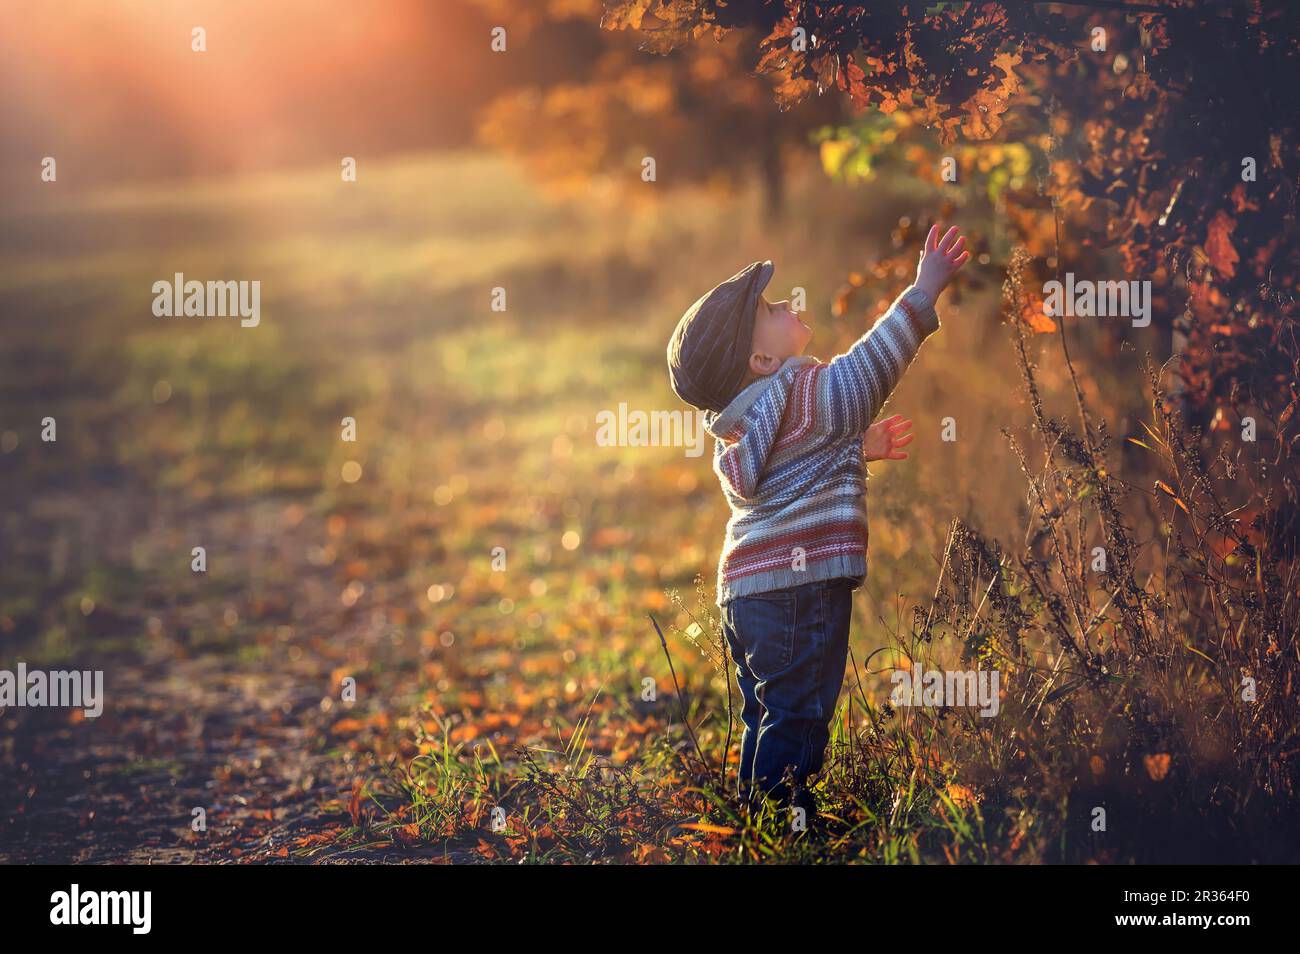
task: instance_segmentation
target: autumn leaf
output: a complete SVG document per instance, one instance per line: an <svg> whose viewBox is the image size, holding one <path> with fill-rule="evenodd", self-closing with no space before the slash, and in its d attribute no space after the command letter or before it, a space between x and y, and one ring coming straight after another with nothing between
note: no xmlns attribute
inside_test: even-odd
<svg viewBox="0 0 1300 954"><path fill-rule="evenodd" d="M393 838L396 843L402 845L412 845L420 841L421 832L419 823L412 823L393 829Z"/></svg>
<svg viewBox="0 0 1300 954"><path fill-rule="evenodd" d="M640 844L634 850L633 855L636 862L643 864L664 864L670 862L671 858L660 846L648 844Z"/></svg>
<svg viewBox="0 0 1300 954"><path fill-rule="evenodd" d="M340 831L336 828L331 828L321 832L317 832L302 836L294 840L294 845L299 848L314 847L329 844L339 837Z"/></svg>
<svg viewBox="0 0 1300 954"><path fill-rule="evenodd" d="M846 57L845 66L841 74L841 87L846 89L855 108L861 110L868 108L870 104L869 91L866 84L867 73L850 57Z"/></svg>
<svg viewBox="0 0 1300 954"><path fill-rule="evenodd" d="M1235 212L1240 213L1246 211L1259 211L1259 204L1251 198L1246 189L1245 183L1238 183L1229 195L1233 202Z"/></svg>
<svg viewBox="0 0 1300 954"><path fill-rule="evenodd" d="M356 827L360 825L361 817L362 802L364 789L363 783L359 778L354 781L348 808L348 812L353 826Z"/></svg>
<svg viewBox="0 0 1300 954"><path fill-rule="evenodd" d="M1211 265L1222 278L1229 279L1233 277L1239 257L1230 239L1236 225L1236 220L1220 209L1209 225L1204 248Z"/></svg>
<svg viewBox="0 0 1300 954"><path fill-rule="evenodd" d="M348 717L340 720L333 725L332 730L336 735L349 735L357 733L366 727L366 721L356 718Z"/></svg>
<svg viewBox="0 0 1300 954"><path fill-rule="evenodd" d="M1011 98L1021 89L1022 81L1013 68L1023 60L1021 54L1001 53L994 58L992 66L1004 73L1000 80L995 79L991 85L977 92L965 105L967 119L960 124L962 133L972 139L981 140L988 139L998 131L1004 123L1002 117L1009 107Z"/></svg>
<svg viewBox="0 0 1300 954"><path fill-rule="evenodd" d="M978 797L973 790L966 786L956 782L950 782L946 788L946 794L953 803L959 807L964 808L973 807L978 801Z"/></svg>
<svg viewBox="0 0 1300 954"><path fill-rule="evenodd" d="M1032 294L1023 306L1020 316L1021 321L1035 334L1054 333L1058 327L1052 317L1046 314L1045 301L1042 296Z"/></svg>
<svg viewBox="0 0 1300 954"><path fill-rule="evenodd" d="M654 0L606 0L604 11L600 24L602 28L607 30L640 29L646 13L652 4Z"/></svg>

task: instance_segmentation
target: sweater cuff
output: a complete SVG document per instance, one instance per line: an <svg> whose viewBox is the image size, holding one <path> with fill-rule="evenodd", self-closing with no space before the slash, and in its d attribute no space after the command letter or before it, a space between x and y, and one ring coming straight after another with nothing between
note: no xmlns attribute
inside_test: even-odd
<svg viewBox="0 0 1300 954"><path fill-rule="evenodd" d="M906 289L897 299L897 303L914 329L919 339L923 340L939 329L939 320L932 301L926 293L914 285Z"/></svg>

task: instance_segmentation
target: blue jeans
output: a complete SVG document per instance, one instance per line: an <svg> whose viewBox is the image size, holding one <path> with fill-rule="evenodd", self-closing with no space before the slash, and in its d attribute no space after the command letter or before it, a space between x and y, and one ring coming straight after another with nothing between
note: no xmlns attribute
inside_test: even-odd
<svg viewBox="0 0 1300 954"><path fill-rule="evenodd" d="M733 599L722 608L723 629L731 650L742 699L743 730L738 788L742 798L766 794L783 801L793 796L786 783L787 769L799 789L810 774L821 772L829 736L829 727L844 676L855 580L839 578Z"/></svg>

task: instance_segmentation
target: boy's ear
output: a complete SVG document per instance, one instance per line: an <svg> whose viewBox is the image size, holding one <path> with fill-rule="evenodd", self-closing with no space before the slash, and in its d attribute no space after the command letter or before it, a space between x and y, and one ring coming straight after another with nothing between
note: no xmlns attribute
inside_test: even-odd
<svg viewBox="0 0 1300 954"><path fill-rule="evenodd" d="M756 350L750 355L749 366L754 375L765 376L775 373L780 366L780 362L773 356Z"/></svg>

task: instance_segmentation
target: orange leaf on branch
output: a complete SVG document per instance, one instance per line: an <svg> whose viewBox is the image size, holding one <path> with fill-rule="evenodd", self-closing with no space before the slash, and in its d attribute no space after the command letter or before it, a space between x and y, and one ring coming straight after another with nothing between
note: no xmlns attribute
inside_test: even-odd
<svg viewBox="0 0 1300 954"><path fill-rule="evenodd" d="M1204 248L1211 265L1221 278L1229 279L1234 276L1239 256L1231 241L1231 236L1236 226L1236 220L1220 208L1209 225Z"/></svg>

